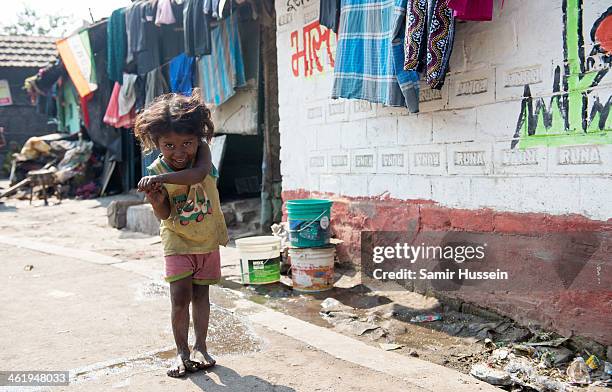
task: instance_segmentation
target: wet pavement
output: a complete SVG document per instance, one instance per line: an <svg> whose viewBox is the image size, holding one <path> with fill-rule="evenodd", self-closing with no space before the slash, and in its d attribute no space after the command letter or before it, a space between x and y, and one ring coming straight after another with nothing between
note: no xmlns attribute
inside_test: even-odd
<svg viewBox="0 0 612 392"><path fill-rule="evenodd" d="M426 325L409 324L402 316L414 312L433 312L441 305L433 299L422 300L422 296L409 297L394 293L383 295L372 293L364 286L335 288L329 292L314 294L296 294L285 284L245 287L236 282L235 265L226 265L224 260L223 275L229 278L223 282L223 286L239 291L248 299L322 327L335 328L320 316L320 303L329 296L353 308L359 317L366 318L374 311L383 315L394 311L394 316L383 320L391 332L381 339L371 339L367 336L356 337L375 346L380 342L390 342L406 345L398 351L407 355L415 351L422 358L467 372L472 352L481 349L473 344L474 339L450 336L442 330L444 323L430 323ZM52 205L48 207L19 205L19 210L9 209L2 214L8 219L0 224L2 234L13 236L36 236L37 240L68 247L85 243L88 250L129 261L130 270L140 271L141 267L147 274L156 270L159 285L139 289L139 295L146 295L146 291L163 290L161 281L162 261L159 238L123 230L115 230L106 226L106 206L115 198L77 201L67 200L61 205ZM57 237L58 227L64 232L61 237ZM229 252L229 258L236 257L234 253ZM457 356L449 355L448 349ZM86 230L78 230L85 225Z"/></svg>
<svg viewBox="0 0 612 392"><path fill-rule="evenodd" d="M38 369L70 369L76 377L70 389L95 390L121 389L151 391L150 376L159 390L173 389L178 385L187 390L334 390L421 390L389 375L403 374L394 370L384 374L332 357L302 341L279 335L252 323L238 304L244 301L269 308L330 331L339 332L372 347L392 344L396 353L408 358L416 357L468 374L472 365L488 358L491 352L484 345L485 338L494 338L497 342L519 336L523 331L502 320L492 320L458 311L432 298L405 291L374 291L356 283L358 277L352 271L343 271L335 289L322 293L299 293L292 290L286 277L279 283L262 286L244 286L236 282L236 251L229 248L223 251L225 281L211 289L212 310L208 349L222 360L218 372L191 375L187 384L167 379L165 371L174 355L170 325L168 287L162 279L163 264L159 238L110 228L106 224L106 207L113 198L73 201L47 207L18 202L0 207L0 250L2 254L0 274L6 280L0 287L0 298L17 299L0 304L0 313L9 316L0 319L0 329L10 332L1 337L0 362L14 369L28 369L35 362ZM70 249L88 250L118 260L108 266L71 258ZM321 314L322 304L327 298L334 298L347 308L350 323L338 322L337 315ZM409 321L414 315L441 313L442 321L417 324ZM39 250L45 244L63 247L61 256ZM38 251L18 248L20 238L24 247L40 241ZM328 381L340 374L347 389ZM372 383L356 382L364 373L369 375ZM323 378L314 383L309 375L313 370ZM2 236L10 237L12 246L2 242ZM303 361L306 356L313 361L307 365Z"/></svg>
<svg viewBox="0 0 612 392"><path fill-rule="evenodd" d="M411 380L412 366L397 364L383 372L363 366L370 363L371 353L361 358L353 354L363 352L363 348L352 349L353 341L349 338L341 348L352 355L326 353L320 341L324 336L309 323L295 324L291 327L280 327L275 320L283 313L273 312L263 319L273 330L251 321L250 314L261 314L263 307L244 299L245 295L223 287L214 287L211 291L212 309L209 348L220 364L209 371L195 373L182 380L170 379L164 374L174 354L169 319L169 302L167 289L158 280L151 278L152 272L140 273L129 271L126 263L100 265L73 258L56 256L13 246L7 246L0 241L2 250L0 298L9 298L0 304L0 329L4 332L0 337L0 362L8 370L69 370L71 375L71 386L40 390L68 390L99 391L116 390L143 391L172 390L199 391L373 391L426 391ZM334 342L341 336L331 332L324 340ZM458 382L454 373L448 373L449 386ZM383 356L377 361L381 364L395 364ZM456 391L455 386L439 391Z"/></svg>
<svg viewBox="0 0 612 392"><path fill-rule="evenodd" d="M334 329L352 336L376 347L381 343L390 343L402 346L395 352L414 356L467 373L469 372L471 365L483 357L485 339L473 330L477 327L487 322L481 318L450 311L444 311L442 306L435 298L428 298L412 293L388 293L388 296L373 292L365 286L359 285L349 288L335 288L325 292L309 294L294 292L286 284L278 283L261 286L245 286L232 282L224 281L222 285L239 291L249 300L319 326ZM367 332L359 336L342 328L335 328L335 324L321 315L321 303L328 298L334 298L349 307L358 320L368 321L380 327L383 331ZM443 313L443 321L418 324L409 322L410 318L415 315L434 312ZM466 326L455 335L448 332L457 324ZM401 302L411 302L413 307L401 306ZM401 301L398 297L407 298L412 296L412 301ZM473 325L470 333L469 324Z"/></svg>

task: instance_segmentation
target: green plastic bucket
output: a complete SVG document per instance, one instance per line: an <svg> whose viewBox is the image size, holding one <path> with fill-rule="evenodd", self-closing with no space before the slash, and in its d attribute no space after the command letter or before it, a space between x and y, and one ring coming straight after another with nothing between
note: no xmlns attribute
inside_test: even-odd
<svg viewBox="0 0 612 392"><path fill-rule="evenodd" d="M300 199L296 200L289 200L286 204L288 214L290 241L292 246L300 248L313 247L319 247L329 244L330 238L330 220L332 201L320 199Z"/></svg>
<svg viewBox="0 0 612 392"><path fill-rule="evenodd" d="M281 242L280 237L268 236L258 236L246 238L236 240L236 244L240 254L241 261L240 265L241 269L241 280L242 284L266 284L280 281Z"/></svg>

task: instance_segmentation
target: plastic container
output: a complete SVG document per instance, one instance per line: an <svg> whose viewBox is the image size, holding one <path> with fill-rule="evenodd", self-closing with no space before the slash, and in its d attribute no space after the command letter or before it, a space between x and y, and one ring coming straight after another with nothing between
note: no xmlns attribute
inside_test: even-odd
<svg viewBox="0 0 612 392"><path fill-rule="evenodd" d="M320 248L289 248L289 255L291 262L291 271L293 286L293 290L304 292L319 292L329 290L333 288L334 276L334 268L335 246Z"/></svg>
<svg viewBox="0 0 612 392"><path fill-rule="evenodd" d="M329 244L330 238L330 220L332 201L320 199L301 199L297 200L289 200L286 204L288 214L290 241L292 246L300 248L315 247L320 247Z"/></svg>
<svg viewBox="0 0 612 392"><path fill-rule="evenodd" d="M240 254L241 280L242 284L266 284L280 281L281 242L280 238L272 236L259 236L240 239L236 240L236 244Z"/></svg>

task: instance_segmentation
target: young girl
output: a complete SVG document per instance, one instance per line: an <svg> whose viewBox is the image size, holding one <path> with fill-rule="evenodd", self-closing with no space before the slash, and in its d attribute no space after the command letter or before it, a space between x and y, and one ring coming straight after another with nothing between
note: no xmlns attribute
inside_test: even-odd
<svg viewBox="0 0 612 392"><path fill-rule="evenodd" d="M177 349L176 364L166 373L171 377L182 377L188 372L213 366L216 362L207 352L206 341L210 311L209 294L209 285L217 283L221 279L219 245L226 245L228 241L227 231L219 200L215 179L219 175L210 161L210 153L207 143L212 137L214 129L209 109L201 101L199 93L196 89L191 97L174 94L163 95L137 117L134 131L145 152L158 148L162 154L147 168L151 174L140 181L139 186L152 206L157 217L161 220L160 233L164 250L166 279L170 284L172 329ZM192 302L193 320L196 340L191 355L188 346L189 308Z"/></svg>

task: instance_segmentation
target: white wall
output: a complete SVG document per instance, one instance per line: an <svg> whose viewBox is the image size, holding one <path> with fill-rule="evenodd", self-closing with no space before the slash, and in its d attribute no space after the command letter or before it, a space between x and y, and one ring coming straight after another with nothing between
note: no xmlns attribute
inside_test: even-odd
<svg viewBox="0 0 612 392"><path fill-rule="evenodd" d="M296 49L292 44L297 36L299 49L304 49L304 28L318 18L318 1L311 0L289 12L286 0L276 0L282 174L284 191L300 189L332 193L343 196L376 196L387 194L394 198L434 200L444 206L473 209L487 207L502 211L541 212L556 214L578 213L597 220L612 218L612 145L575 142L555 147L537 146L524 150L510 147L521 111L521 100L525 83L529 83L534 97L544 97L547 105L553 93L554 68L563 64L563 25L562 0L531 1L527 0L506 1L502 11L497 3L493 22L471 22L458 24L450 69L444 88L439 92L422 88L420 114L408 114L406 109L384 107L363 101L330 99L333 80L333 72L324 42L317 53L323 70L315 68L312 75L305 75L303 58L299 60L299 73L296 77L292 70ZM592 51L590 31L594 21L610 6L606 0L584 0L583 31L586 55ZM612 71L588 94L590 107L597 96L604 105L612 94ZM309 30L310 39L318 42L326 28ZM331 32L330 45L335 58L336 36ZM607 122L612 125L612 113Z"/></svg>

